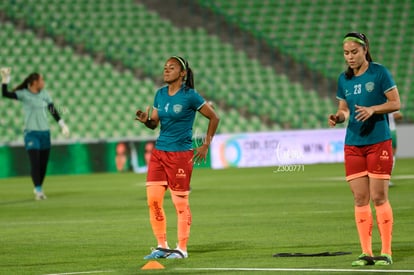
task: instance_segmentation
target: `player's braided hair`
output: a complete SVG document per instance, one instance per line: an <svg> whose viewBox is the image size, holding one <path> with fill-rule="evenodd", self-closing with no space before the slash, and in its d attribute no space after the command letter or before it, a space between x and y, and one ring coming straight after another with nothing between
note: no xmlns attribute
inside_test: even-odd
<svg viewBox="0 0 414 275"><path fill-rule="evenodd" d="M18 91L16 90L28 89L29 85L31 85L34 81L39 80L40 76L40 74L36 72L34 72L29 75L28 75L24 81L13 89L13 92Z"/></svg>
<svg viewBox="0 0 414 275"><path fill-rule="evenodd" d="M356 40L355 41L363 46L363 48L367 50L366 55L365 57L368 62L373 62L373 60L370 53L369 42L369 41L365 34L356 32L351 32L345 35L344 39L351 38L356 38ZM351 79L354 75L354 71L348 66L347 70L345 73L345 75L347 79Z"/></svg>
<svg viewBox="0 0 414 275"><path fill-rule="evenodd" d="M194 75L191 68L190 67L188 61L187 61L183 58L179 56L174 56L170 57L173 58L179 61L182 71L186 71L187 73L185 80L185 85L187 89L189 88L194 89Z"/></svg>

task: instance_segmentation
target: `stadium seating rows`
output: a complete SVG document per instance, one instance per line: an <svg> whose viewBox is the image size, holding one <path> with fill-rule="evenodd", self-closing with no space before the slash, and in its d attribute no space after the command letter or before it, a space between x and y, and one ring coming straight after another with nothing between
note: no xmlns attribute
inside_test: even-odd
<svg viewBox="0 0 414 275"><path fill-rule="evenodd" d="M11 86L13 87L20 83L32 71L44 72L46 83L46 88L50 93L58 109L71 128L71 139L104 139L111 138L116 139L155 136L157 132L152 132L144 127L136 126L134 115L137 108L142 108L152 103L154 94L157 87L152 79L138 79L128 70L121 73L115 70L110 63L98 64L89 56L77 55L70 46L62 48L56 46L51 38L39 39L31 30L21 31L17 29L10 23L0 23L0 40L5 41L6 45L0 48L1 66L13 66ZM23 118L21 107L14 101L3 99L0 102L0 143L17 142L22 142ZM218 109L219 114L226 117L226 121L219 128L220 132L246 131L279 129L277 123L270 127L263 125L256 115L248 119L240 115L234 108L230 108L228 112ZM50 118L52 134L57 140L64 140L57 125ZM205 131L208 121L203 118L197 119L195 126L199 135L201 130Z"/></svg>
<svg viewBox="0 0 414 275"><path fill-rule="evenodd" d="M409 120L414 121L413 97L411 89L414 83L412 79L414 59L414 16L414 2L410 0L393 0L383 1L379 0L365 1L352 0L348 1L332 0L304 0L300 1L280 0L254 1L222 0L197 0L199 4L225 17L228 21L253 34L258 38L264 39L272 46L278 48L281 52L289 55L313 69L319 71L328 77L336 79L338 75L345 67L342 55L341 44L343 35L351 31L359 31L367 34L371 43L371 50L374 60L388 67L396 80L403 103L403 112Z"/></svg>
<svg viewBox="0 0 414 275"><path fill-rule="evenodd" d="M259 115L265 114L272 119L275 124L288 125L288 121L295 118L289 109L297 109L301 98L311 94L317 97L316 93L306 91L298 84L291 84L286 77L277 75L271 68L265 68L255 61L248 59L245 53L236 51L230 45L222 43L217 37L208 35L203 29L180 29L175 27L169 22L162 19L156 14L147 10L133 1L95 1L79 2L80 7L76 4L65 2L56 2L52 5L46 5L46 0L41 0L30 4L35 9L39 9L37 13L25 12L18 13L22 1L14 0L11 8L7 8L8 15L13 18L21 18L34 28L45 28L50 35L57 36L62 36L68 41L75 44L84 44L87 50L94 52L102 52L108 60L119 60L128 67L139 68L149 75L154 77L159 75L166 57L174 53L181 53L189 59L199 77L196 78L197 87L204 93L206 97L218 102L223 102L231 108L245 109ZM310 114L301 113L300 109L295 115L301 117L297 121L304 121L303 127L320 127L325 124L325 114L333 108L333 103L326 99L319 99L325 103L315 105L314 113ZM279 98L287 96L294 97L287 106L280 103ZM226 101L232 97L241 93L244 100L238 100ZM264 103L260 108L252 108L254 101ZM286 114L283 120L279 113ZM261 83L269 83L269 86L261 85ZM161 35L151 35L157 32Z"/></svg>

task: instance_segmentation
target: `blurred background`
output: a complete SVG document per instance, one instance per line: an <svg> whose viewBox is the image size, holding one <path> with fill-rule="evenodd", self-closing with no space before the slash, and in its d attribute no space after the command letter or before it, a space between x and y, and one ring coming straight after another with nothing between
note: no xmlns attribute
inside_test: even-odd
<svg viewBox="0 0 414 275"><path fill-rule="evenodd" d="M260 0L48 0L0 0L0 67L13 67L10 88L20 84L28 74L35 71L44 75L46 86L63 118L71 129L70 139L65 138L50 115L53 144L79 145L100 142L112 142L111 151L120 142L128 140L152 140L158 135L158 131L151 131L134 121L136 109L152 105L155 92L162 84L162 72L165 61L172 55L178 55L187 59L195 74L195 87L205 98L213 103L221 118L218 134L313 129L327 129L327 115L336 111L336 79L346 67L343 57L342 42L344 34L353 31L365 33L370 40L373 59L387 67L391 72L398 86L402 103L403 125L411 125L414 121L414 96L412 92L414 55L414 2L410 0ZM23 144L23 112L18 102L2 99L0 105L0 152ZM195 135L202 135L206 129L208 120L196 117ZM6 160L0 160L0 164L7 165Z"/></svg>

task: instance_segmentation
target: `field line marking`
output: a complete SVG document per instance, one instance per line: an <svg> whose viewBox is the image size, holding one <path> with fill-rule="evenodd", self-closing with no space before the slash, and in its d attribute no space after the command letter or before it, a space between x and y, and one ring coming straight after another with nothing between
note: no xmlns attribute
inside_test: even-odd
<svg viewBox="0 0 414 275"><path fill-rule="evenodd" d="M307 179L310 181L344 181L345 183L345 177L343 176L333 176L331 177L322 177L311 179ZM412 174L402 174L400 175L392 175L391 180L404 179L414 179L414 175Z"/></svg>
<svg viewBox="0 0 414 275"><path fill-rule="evenodd" d="M391 181L393 179L414 179L414 175L412 174L403 174L399 175L394 175L391 177Z"/></svg>
<svg viewBox="0 0 414 275"><path fill-rule="evenodd" d="M72 272L60 273L43 274L46 275L70 275L83 274L106 273L111 273L115 271L109 270L97 270L95 271Z"/></svg>
<svg viewBox="0 0 414 275"><path fill-rule="evenodd" d="M175 268L175 270L186 270L191 271L189 270L210 271L289 271L296 272L300 271L319 272L356 272L383 273L388 273L392 272L397 273L413 273L414 270L390 270L368 269L370 270L364 269L332 269L312 268Z"/></svg>

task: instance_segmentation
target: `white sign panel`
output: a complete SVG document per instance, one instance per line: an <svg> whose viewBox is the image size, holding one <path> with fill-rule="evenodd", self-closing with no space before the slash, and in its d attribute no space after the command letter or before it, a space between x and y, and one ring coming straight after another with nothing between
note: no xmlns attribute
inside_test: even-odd
<svg viewBox="0 0 414 275"><path fill-rule="evenodd" d="M298 164L326 163L335 162L342 162L344 158L343 150L344 146L345 129L324 129L320 130L303 130L275 132L224 134L215 136L211 145L211 167L217 169L231 167L253 167Z"/></svg>

